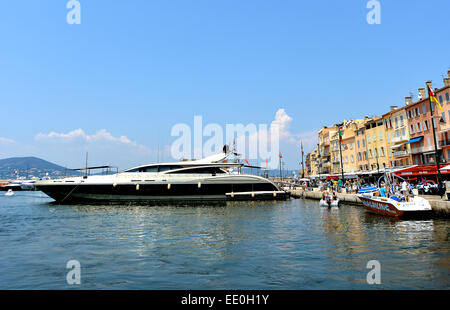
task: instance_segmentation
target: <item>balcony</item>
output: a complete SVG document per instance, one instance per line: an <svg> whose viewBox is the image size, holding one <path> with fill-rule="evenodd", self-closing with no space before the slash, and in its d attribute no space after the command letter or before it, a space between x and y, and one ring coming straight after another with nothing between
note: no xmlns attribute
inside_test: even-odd
<svg viewBox="0 0 450 310"><path fill-rule="evenodd" d="M405 156L409 154L409 152L407 151L397 151L393 153L393 156L396 157Z"/></svg>
<svg viewBox="0 0 450 310"><path fill-rule="evenodd" d="M434 151L435 150L434 146L426 146L428 147L424 147L412 148L410 152L412 154L418 154L426 152Z"/></svg>
<svg viewBox="0 0 450 310"><path fill-rule="evenodd" d="M392 143L397 143L405 141L406 141L410 140L404 135L405 136L401 136L392 138Z"/></svg>
<svg viewBox="0 0 450 310"><path fill-rule="evenodd" d="M450 144L450 140L439 140L439 146L449 146Z"/></svg>

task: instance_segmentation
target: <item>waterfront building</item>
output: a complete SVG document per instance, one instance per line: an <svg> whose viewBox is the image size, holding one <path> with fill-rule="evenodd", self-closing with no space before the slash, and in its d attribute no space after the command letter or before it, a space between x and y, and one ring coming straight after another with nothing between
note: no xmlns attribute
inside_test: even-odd
<svg viewBox="0 0 450 310"><path fill-rule="evenodd" d="M407 143L410 139L406 114L405 106L399 108L396 106L391 106L391 110L383 115L382 117L385 130L385 141L389 166L390 168L403 167L411 164L410 143ZM405 101L407 105L411 102L411 97L406 97Z"/></svg>
<svg viewBox="0 0 450 310"><path fill-rule="evenodd" d="M419 101L410 103L405 106L406 114L408 122L408 129L410 136L409 142L412 159L412 164L418 165L435 164L435 149L433 133L433 128L430 126L434 126L436 134L436 140L439 141L439 133L440 133L442 141L446 141L447 130L441 128L441 124L445 127L449 117L447 104L443 104L444 111L440 110L433 102L431 106L432 112L430 108L429 98L427 97L426 88L419 88ZM436 97L440 99L444 103L445 94L448 93L449 86L448 85L440 89L435 90ZM441 162L445 162L449 158L447 153L447 158L443 157L441 145L438 144L438 151L440 151ZM432 84L429 80L425 86L432 88ZM434 117L430 116L433 111Z"/></svg>
<svg viewBox="0 0 450 310"><path fill-rule="evenodd" d="M366 122L366 119L356 119L347 121L345 119L342 124L334 124L331 128L323 127L319 133L319 143L318 148L319 152L318 169L321 172L318 174L324 174L338 176L342 174L342 167L345 174L350 174L358 172L357 149L356 136L359 128ZM342 140L341 149L339 145L339 128L341 128Z"/></svg>
<svg viewBox="0 0 450 310"><path fill-rule="evenodd" d="M330 136L329 136L331 129L325 126L319 131L318 135L319 147L318 146L319 155L318 170L318 174L330 174L331 172L331 161L330 140Z"/></svg>
<svg viewBox="0 0 450 310"><path fill-rule="evenodd" d="M368 150L366 138L366 124L374 120L366 116L362 122L357 125L355 138L356 146L356 164L358 172L365 172L369 171Z"/></svg>
<svg viewBox="0 0 450 310"><path fill-rule="evenodd" d="M336 124L334 130L330 131L329 136L330 134L330 143L331 161L332 165L331 168L331 172L334 176L341 173L341 166L340 161L341 163L339 144L339 133ZM341 131L342 133L342 128Z"/></svg>
<svg viewBox="0 0 450 310"><path fill-rule="evenodd" d="M311 175L311 164L310 160L311 156L311 153L310 153L305 156L305 164L304 173L305 177L307 177ZM301 168L299 171L299 174L301 174Z"/></svg>
<svg viewBox="0 0 450 310"><path fill-rule="evenodd" d="M368 163L369 169L373 171L380 172L389 167L389 162L387 154L387 148L385 136L385 128L381 117L374 117L371 121L367 122L365 126L365 134L367 149L368 159Z"/></svg>
<svg viewBox="0 0 450 310"><path fill-rule="evenodd" d="M316 148L309 154L310 156L310 169L309 176L317 176L319 173L319 155L318 148Z"/></svg>
<svg viewBox="0 0 450 310"><path fill-rule="evenodd" d="M444 80L444 86L439 89L434 89L435 96L439 101L443 109L439 109L433 102L434 120L431 116L430 106L426 88L419 88L419 99L414 103L412 97L406 97L404 107L391 106L390 111L379 117L368 117L347 121L328 127L324 126L318 133L319 146L310 155L307 170L309 175L318 176L340 176L342 172L341 161L344 173L348 175L370 175L378 172L382 173L385 169L405 167L417 165L435 164L434 155L434 140L432 126L436 128L436 138L440 155L441 163L450 163L450 69L448 75ZM342 138L341 151L339 147L339 128L341 128ZM432 83L427 81L426 86L432 88Z"/></svg>
<svg viewBox="0 0 450 310"><path fill-rule="evenodd" d="M351 174L358 172L357 151L357 142L356 137L358 130L359 126L366 121L363 119L355 119L348 121L344 121L343 125L342 138L342 154L344 173Z"/></svg>
<svg viewBox="0 0 450 310"><path fill-rule="evenodd" d="M448 77L444 79L444 87L440 89L436 92L436 96L440 103L443 109L441 116L442 120L440 123L440 130L438 133L438 142L443 152L443 157L448 164L450 161L450 69L448 72Z"/></svg>
<svg viewBox="0 0 450 310"><path fill-rule="evenodd" d="M344 120L342 124L335 124L329 132L330 141L331 163L332 163L331 170L331 174L336 175L342 175L342 170L347 174L357 172L355 138L358 125L364 121L360 119L358 120L352 120L348 121ZM340 147L339 131L340 127L342 138L342 143ZM342 158L340 157L342 152Z"/></svg>

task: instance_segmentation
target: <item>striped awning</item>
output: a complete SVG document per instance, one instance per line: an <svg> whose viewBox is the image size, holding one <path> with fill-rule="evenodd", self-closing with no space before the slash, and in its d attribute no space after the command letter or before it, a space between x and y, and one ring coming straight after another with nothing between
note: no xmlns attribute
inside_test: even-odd
<svg viewBox="0 0 450 310"><path fill-rule="evenodd" d="M396 144L398 145L391 146L391 149L396 149L410 142L403 142L405 143Z"/></svg>

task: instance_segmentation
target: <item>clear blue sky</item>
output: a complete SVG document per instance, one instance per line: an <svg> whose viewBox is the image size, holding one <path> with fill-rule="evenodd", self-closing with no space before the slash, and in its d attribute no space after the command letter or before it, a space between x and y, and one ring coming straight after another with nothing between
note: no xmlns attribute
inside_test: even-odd
<svg viewBox="0 0 450 310"><path fill-rule="evenodd" d="M426 80L432 80L439 88L450 65L449 17L450 0L415 1L397 0L381 0L381 25L369 25L366 21L366 0L337 1L207 0L121 1L81 0L81 25L69 25L66 21L66 0L47 0L31 1L2 1L0 12L0 103L1 107L0 138L0 158L35 155L62 165L79 166L83 163L83 149L92 152L92 162L116 164L123 168L139 163L155 161L156 155L116 151L120 144L100 150L99 145L41 140L36 138L39 133L67 133L80 128L87 135L93 135L103 128L113 137L126 136L129 140L153 150L170 144L175 138L170 136L171 127L177 123L192 124L194 115L202 115L205 123L265 123L270 124L281 107L292 119L289 130L293 135L302 135L342 120L382 114L388 111L390 105L403 105L405 96L423 86ZM285 142L281 147L290 168L298 168L298 146ZM305 151L310 151L313 142L306 142Z"/></svg>

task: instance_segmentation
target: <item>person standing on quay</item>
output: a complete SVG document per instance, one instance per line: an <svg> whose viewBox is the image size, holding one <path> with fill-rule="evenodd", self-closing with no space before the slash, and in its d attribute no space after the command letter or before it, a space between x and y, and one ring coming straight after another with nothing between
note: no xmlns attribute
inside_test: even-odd
<svg viewBox="0 0 450 310"><path fill-rule="evenodd" d="M339 179L338 182L338 192L341 192L341 189L343 184L341 179Z"/></svg>
<svg viewBox="0 0 450 310"><path fill-rule="evenodd" d="M352 193L356 194L358 191L358 186L356 178L353 182L352 187Z"/></svg>

